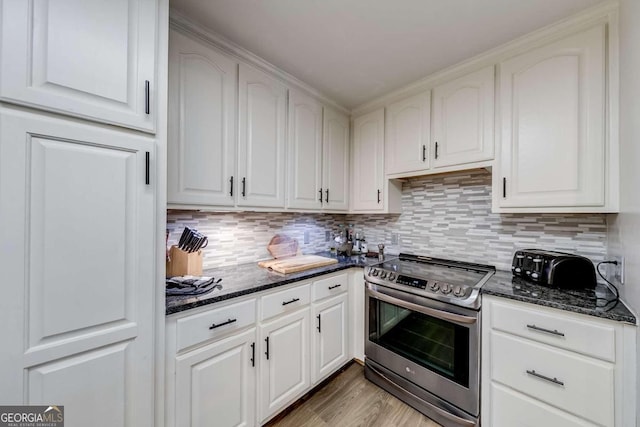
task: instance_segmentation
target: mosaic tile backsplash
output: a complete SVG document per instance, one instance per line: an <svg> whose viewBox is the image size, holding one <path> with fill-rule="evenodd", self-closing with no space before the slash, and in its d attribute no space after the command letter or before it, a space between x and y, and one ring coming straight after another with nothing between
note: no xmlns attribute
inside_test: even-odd
<svg viewBox="0 0 640 427"><path fill-rule="evenodd" d="M325 237L326 231L337 231L340 225L353 224L356 230L363 232L371 249L379 243L384 243L388 254L405 252L495 265L499 269L509 269L514 250L530 247L563 251L581 254L596 262L603 260L606 254L607 236L606 214L491 214L491 175L482 169L449 174L411 179L403 183L402 200L403 213L399 215L357 215L247 212L237 213L209 213L190 211L168 211L169 243L176 243L184 226L191 226L208 235L210 243L204 251L204 268L211 268L253 262L270 257L265 247L275 234L286 234L298 240L302 253L310 253L325 250L330 246ZM304 243L304 231L308 232L308 244Z"/></svg>

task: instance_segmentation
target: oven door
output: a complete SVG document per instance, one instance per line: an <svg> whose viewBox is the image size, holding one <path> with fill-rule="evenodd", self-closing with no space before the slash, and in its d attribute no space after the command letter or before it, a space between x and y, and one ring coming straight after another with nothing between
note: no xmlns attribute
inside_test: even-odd
<svg viewBox="0 0 640 427"><path fill-rule="evenodd" d="M437 301L366 282L366 331L365 353L366 357L433 394L474 416L479 415L479 356L480 312Z"/></svg>

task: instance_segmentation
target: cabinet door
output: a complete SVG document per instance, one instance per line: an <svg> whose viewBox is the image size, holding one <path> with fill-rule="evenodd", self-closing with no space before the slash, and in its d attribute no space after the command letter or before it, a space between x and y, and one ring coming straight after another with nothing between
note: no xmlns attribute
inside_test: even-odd
<svg viewBox="0 0 640 427"><path fill-rule="evenodd" d="M348 298L347 293L318 304L314 306L313 312L315 323L312 334L314 336L312 352L313 363L313 380L314 384L330 374L347 362L348 358L348 335L347 322Z"/></svg>
<svg viewBox="0 0 640 427"><path fill-rule="evenodd" d="M436 87L433 92L433 166L441 167L493 159L494 152L494 67L491 66Z"/></svg>
<svg viewBox="0 0 640 427"><path fill-rule="evenodd" d="M288 167L289 173L287 177L288 185L288 207L292 208L313 209L321 209L323 200L322 183L322 105L312 98L299 92L291 91L289 95L289 122Z"/></svg>
<svg viewBox="0 0 640 427"><path fill-rule="evenodd" d="M260 422L264 420L285 407L301 394L306 391L310 384L309 373L309 307L296 312L282 316L271 322L263 324L260 328L261 359L260 378L260 388L261 394L259 398L260 414Z"/></svg>
<svg viewBox="0 0 640 427"><path fill-rule="evenodd" d="M385 153L385 170L387 174L392 174L409 172L428 169L430 156L430 105L431 99L430 91L427 91L390 105L387 110Z"/></svg>
<svg viewBox="0 0 640 427"><path fill-rule="evenodd" d="M155 66L157 2L153 0L125 0L103 1L69 0L23 0L1 2L0 47L0 98L6 101L54 111L79 117L147 131L155 131Z"/></svg>
<svg viewBox="0 0 640 427"><path fill-rule="evenodd" d="M236 159L236 141L235 134L237 71L237 63L226 56L199 42L193 40L176 31L170 31L169 48L169 97L170 103L169 118L168 159L168 203L230 206L234 204L233 190L237 190L237 182L233 182Z"/></svg>
<svg viewBox="0 0 640 427"><path fill-rule="evenodd" d="M503 207L535 207L604 206L605 170L605 24L539 48L501 63L501 110L502 122L501 159L498 170L494 172L494 179L500 180L499 205Z"/></svg>
<svg viewBox="0 0 640 427"><path fill-rule="evenodd" d="M325 209L334 210L348 210L349 200L349 118L345 115L337 112L329 108L324 108L323 142L323 186L324 192L323 205Z"/></svg>
<svg viewBox="0 0 640 427"><path fill-rule="evenodd" d="M384 210L384 199L384 171L383 167L384 143L384 108L354 119L353 160L353 183L352 210Z"/></svg>
<svg viewBox="0 0 640 427"><path fill-rule="evenodd" d="M155 181L145 184L146 151L152 164L155 157L153 139L3 107L0 112L0 197L2 254L0 264L6 284L0 303L0 321L3 325L0 373L3 383L0 389L0 400L6 404L39 404L50 402L66 406L66 421L71 425L114 426L152 426L154 422L154 317L155 215Z"/></svg>
<svg viewBox="0 0 640 427"><path fill-rule="evenodd" d="M176 364L176 414L175 426L195 427L206 426L226 427L251 426L255 424L255 391L256 387L255 328L246 331L177 357Z"/></svg>
<svg viewBox="0 0 640 427"><path fill-rule="evenodd" d="M238 184L238 205L243 206L268 207L285 207L285 129L287 89L284 85L262 72L240 63L239 72L239 125L238 176L241 180Z"/></svg>

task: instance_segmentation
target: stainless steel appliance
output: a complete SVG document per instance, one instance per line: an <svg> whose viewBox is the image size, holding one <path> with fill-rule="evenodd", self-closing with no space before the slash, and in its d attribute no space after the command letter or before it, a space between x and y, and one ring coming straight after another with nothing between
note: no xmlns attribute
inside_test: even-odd
<svg viewBox="0 0 640 427"><path fill-rule="evenodd" d="M534 249L526 249L515 252L512 267L513 274L541 285L545 285L564 288L587 288L592 289L596 287L596 277L594 265L589 259L581 256L567 253Z"/></svg>
<svg viewBox="0 0 640 427"><path fill-rule="evenodd" d="M480 302L479 289L495 272L495 267L406 254L401 254L396 258L390 259L365 269L366 298L365 363L365 377L444 426L477 426L479 418L479 406Z"/></svg>

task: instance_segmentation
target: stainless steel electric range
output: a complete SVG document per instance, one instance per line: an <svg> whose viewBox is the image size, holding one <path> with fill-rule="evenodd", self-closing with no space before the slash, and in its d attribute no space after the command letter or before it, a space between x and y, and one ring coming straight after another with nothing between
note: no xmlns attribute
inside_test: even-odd
<svg viewBox="0 0 640 427"><path fill-rule="evenodd" d="M480 287L495 273L495 267L405 254L365 269L366 300L365 361L365 377L444 426L475 426L479 424L480 295Z"/></svg>

